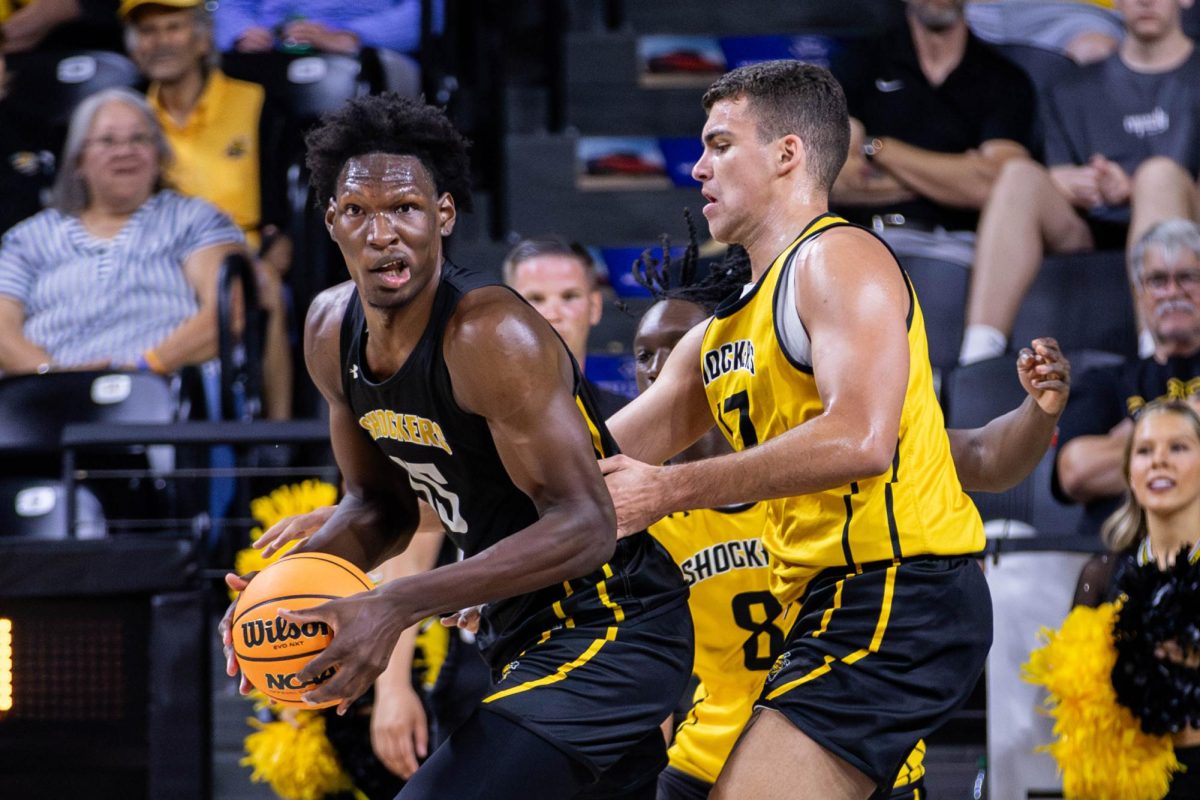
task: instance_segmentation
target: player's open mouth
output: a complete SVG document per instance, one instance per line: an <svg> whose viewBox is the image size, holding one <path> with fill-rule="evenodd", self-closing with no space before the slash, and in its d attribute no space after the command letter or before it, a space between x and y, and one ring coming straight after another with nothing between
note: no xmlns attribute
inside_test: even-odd
<svg viewBox="0 0 1200 800"><path fill-rule="evenodd" d="M702 196L706 199L707 203L701 212L707 214L710 210L714 209L718 201L714 196L706 192L702 192Z"/></svg>
<svg viewBox="0 0 1200 800"><path fill-rule="evenodd" d="M408 282L411 276L411 272L408 266L401 260L394 260L370 269L370 272L387 288L397 288Z"/></svg>

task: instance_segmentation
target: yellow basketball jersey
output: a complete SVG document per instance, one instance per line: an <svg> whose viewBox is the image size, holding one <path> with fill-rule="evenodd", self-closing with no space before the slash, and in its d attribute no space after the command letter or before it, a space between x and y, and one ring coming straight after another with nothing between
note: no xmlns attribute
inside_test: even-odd
<svg viewBox="0 0 1200 800"><path fill-rule="evenodd" d="M648 528L680 567L690 590L689 604L696 633L694 671L701 681L686 720L680 725L669 752L670 764L684 773L713 784L750 715L764 679L784 641L785 633L781 623L781 606L768 589L768 556L760 537L767 523L764 502L728 510L704 509L672 514Z"/></svg>
<svg viewBox="0 0 1200 800"><path fill-rule="evenodd" d="M908 321L909 377L900 423L898 444L890 468L882 474L825 491L768 501L768 522L763 539L772 557L771 589L784 606L799 598L810 579L821 570L925 554L954 555L980 551L984 545L982 524L976 508L963 491L954 468L941 411L934 391L923 318L912 284L904 274L910 300ZM719 308L707 327L702 346L701 365L708 400L719 426L738 451L775 437L821 414L823 407L805 348L809 343L796 317L794 265L797 253L823 231L851 223L827 213L815 219L742 297ZM863 353L863 369L871 369L871 353Z"/></svg>

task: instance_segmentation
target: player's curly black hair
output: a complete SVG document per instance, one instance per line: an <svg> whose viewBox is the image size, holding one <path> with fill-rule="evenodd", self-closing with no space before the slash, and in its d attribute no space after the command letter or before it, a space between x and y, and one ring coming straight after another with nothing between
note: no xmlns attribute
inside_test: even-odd
<svg viewBox="0 0 1200 800"><path fill-rule="evenodd" d="M306 163L311 172L310 183L315 191L318 206L323 207L334 194L341 171L349 159L371 153L410 155L418 158L430 173L438 193L450 193L458 210L470 211L472 207L468 142L455 128L443 111L436 107L392 93L353 98L336 110L322 116L319 125L306 135Z"/></svg>
<svg viewBox="0 0 1200 800"><path fill-rule="evenodd" d="M722 262L710 266L706 275L697 281L696 276L699 264L699 248L694 221L689 208L684 208L684 215L688 230L689 243L676 270L678 282L672 285L672 265L669 238L665 233L661 238L661 258L656 258L648 248L633 264L632 270L635 281L650 292L655 301L674 299L683 300L701 306L709 314L713 313L717 306L751 280L750 260L747 252L739 245L730 246Z"/></svg>

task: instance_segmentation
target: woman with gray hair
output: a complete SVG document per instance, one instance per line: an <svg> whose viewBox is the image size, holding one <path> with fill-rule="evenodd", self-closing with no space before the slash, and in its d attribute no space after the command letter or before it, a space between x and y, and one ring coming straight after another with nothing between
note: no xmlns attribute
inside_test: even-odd
<svg viewBox="0 0 1200 800"><path fill-rule="evenodd" d="M242 247L242 233L207 201L182 196L164 187L162 176L171 154L162 133L143 96L126 89L108 89L85 99L73 113L50 207L8 230L0 247L0 370L5 373L44 372L56 368L121 367L167 373L217 356L217 279L222 259Z"/></svg>

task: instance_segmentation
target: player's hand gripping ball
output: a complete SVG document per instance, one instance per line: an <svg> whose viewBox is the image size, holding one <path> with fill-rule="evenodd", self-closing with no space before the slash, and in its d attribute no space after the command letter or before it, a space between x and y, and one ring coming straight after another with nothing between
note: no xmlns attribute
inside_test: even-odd
<svg viewBox="0 0 1200 800"><path fill-rule="evenodd" d="M335 705L341 701L334 699L318 706L305 703L301 696L333 675L332 668L311 681L301 684L296 675L308 662L323 651L332 639L332 632L324 621L297 624L277 616L277 609L299 610L372 589L373 584L366 574L349 562L333 555L313 552L288 555L259 572L237 599L232 625L233 646L240 670L256 689L279 704L296 707L317 708Z"/></svg>

